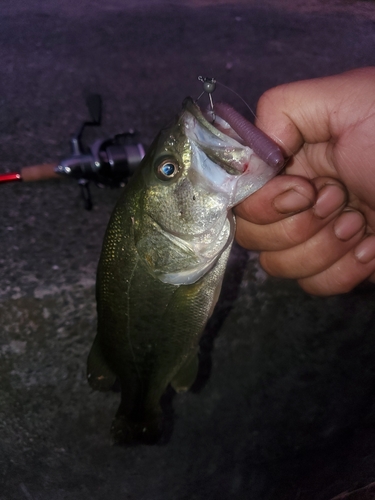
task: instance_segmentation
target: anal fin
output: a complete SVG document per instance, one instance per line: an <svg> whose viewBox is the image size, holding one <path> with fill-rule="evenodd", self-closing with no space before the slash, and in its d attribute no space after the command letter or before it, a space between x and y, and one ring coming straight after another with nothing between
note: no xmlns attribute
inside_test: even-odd
<svg viewBox="0 0 375 500"><path fill-rule="evenodd" d="M187 391L191 387L195 380L197 376L199 364L198 356L195 351L194 354L188 358L171 381L171 385L175 391L179 393Z"/></svg>
<svg viewBox="0 0 375 500"><path fill-rule="evenodd" d="M108 365L102 353L98 338L96 337L88 357L87 368L87 378L90 385L94 390L104 391L108 391L112 389L117 379L115 374Z"/></svg>

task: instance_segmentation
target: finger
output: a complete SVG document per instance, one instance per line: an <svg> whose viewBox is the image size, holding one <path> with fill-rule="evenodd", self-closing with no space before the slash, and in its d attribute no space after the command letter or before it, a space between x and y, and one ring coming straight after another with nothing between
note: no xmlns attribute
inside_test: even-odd
<svg viewBox="0 0 375 500"><path fill-rule="evenodd" d="M330 267L321 273L298 281L301 287L308 293L316 295L326 295L324 296L339 294L348 292L367 278L374 279L375 267L375 235L370 235L361 241L358 245Z"/></svg>
<svg viewBox="0 0 375 500"><path fill-rule="evenodd" d="M294 157L290 159L285 170L288 175L303 175L310 179L318 176L328 176L332 178L339 179L341 174L337 171L334 155L334 148L335 144L331 142L324 142L326 143L311 144L305 143L298 153Z"/></svg>
<svg viewBox="0 0 375 500"><path fill-rule="evenodd" d="M286 175L282 175L276 177L267 183L260 189L246 199L234 209L235 214L255 224L269 224L281 220L286 217L293 214L312 207L316 200L316 192L315 188L308 180L301 177Z"/></svg>
<svg viewBox="0 0 375 500"><path fill-rule="evenodd" d="M349 118L347 113L348 101L350 95L350 103L362 103L368 94L368 87L372 85L375 74L375 68L363 68L338 75L295 82L282 85L269 90L263 94L259 100L257 108L257 126L272 137L276 136L280 143L286 145L293 151L297 151L303 142L313 144L326 142L340 135L343 125L347 126L358 121L357 110L358 106L351 112Z"/></svg>
<svg viewBox="0 0 375 500"><path fill-rule="evenodd" d="M313 179L313 184L318 193L317 201L314 207L303 212L283 219L271 224L262 225L251 222L241 217L237 217L236 239L239 244L248 249L255 250L271 251L288 249L302 243L310 238L318 232L340 213L346 204L347 196L345 189L341 184L327 178ZM254 210L245 212L246 217L252 218Z"/></svg>
<svg viewBox="0 0 375 500"><path fill-rule="evenodd" d="M274 252L263 252L260 257L260 262L265 271L273 276L296 279L306 278L320 273L332 266L335 262L339 260L359 242L361 241L365 232L365 219L361 213L349 210L342 213L337 219L332 221L315 235L303 243L292 248L286 250Z"/></svg>
<svg viewBox="0 0 375 500"><path fill-rule="evenodd" d="M290 156L298 151L298 162L289 162L287 169L288 173L309 175L327 175L335 177L335 173L338 160L335 156L335 143L345 140L349 130L355 129L359 121L363 121L366 110L370 113L371 109L368 104L368 95L373 95L375 76L375 68L362 68L334 76L290 83L271 89L262 95L258 103L256 124L279 144L284 151L285 155Z"/></svg>
<svg viewBox="0 0 375 500"><path fill-rule="evenodd" d="M322 101L326 96L321 92L314 96L313 85L318 80L308 80L281 85L265 92L258 101L256 113L256 125L277 142L285 151L286 156L290 156L298 151L304 142L313 143L327 142L330 138L329 119L326 109L326 104Z"/></svg>

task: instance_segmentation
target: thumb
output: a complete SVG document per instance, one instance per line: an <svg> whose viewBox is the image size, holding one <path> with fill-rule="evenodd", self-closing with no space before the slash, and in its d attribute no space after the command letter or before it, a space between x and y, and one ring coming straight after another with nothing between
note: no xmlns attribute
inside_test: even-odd
<svg viewBox="0 0 375 500"><path fill-rule="evenodd" d="M269 135L286 149L285 153L289 156L296 153L305 142L310 143L326 142L330 137L329 120L327 106L323 101L322 92L317 90L323 83L316 80L308 80L283 85L266 91L259 100L257 107L257 114L256 125Z"/></svg>
<svg viewBox="0 0 375 500"><path fill-rule="evenodd" d="M304 142L311 144L323 143L340 136L345 128L356 122L361 115L368 91L367 87L372 83L375 76L375 68L361 68L338 75L290 83L276 87L265 92L258 101L256 125L277 141L289 156L297 152Z"/></svg>

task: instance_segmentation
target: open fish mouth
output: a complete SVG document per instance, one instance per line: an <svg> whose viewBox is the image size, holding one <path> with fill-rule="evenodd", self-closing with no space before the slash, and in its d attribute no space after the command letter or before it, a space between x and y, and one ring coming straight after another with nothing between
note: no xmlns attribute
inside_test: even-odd
<svg viewBox="0 0 375 500"><path fill-rule="evenodd" d="M195 160L193 166L194 170L218 191L226 191L230 197L228 209L235 205L260 188L281 170L285 162L281 151L275 143L262 132L246 120L228 105L224 104L215 105L215 119L212 123L212 112L203 113L197 104L190 98L186 98L183 104L183 118L186 136L189 138Z"/></svg>
<svg viewBox="0 0 375 500"><path fill-rule="evenodd" d="M245 172L248 166L246 161L248 154L246 154L244 142L241 138L227 122L218 115L216 115L214 120L213 114L209 111L203 113L199 106L189 97L184 100L183 106L188 113L194 117L194 120L187 118L185 122L185 128L187 135L213 162L217 164L227 172L232 175L239 175Z"/></svg>
<svg viewBox="0 0 375 500"><path fill-rule="evenodd" d="M191 98L187 98L184 102L184 106L200 123L204 127L214 135L217 131L221 134L238 142L244 146L248 146L269 166L277 171L277 172L283 168L285 161L282 151L275 141L269 137L263 132L248 121L232 107L225 103L219 103L215 104L215 112L208 110L203 113L198 106Z"/></svg>

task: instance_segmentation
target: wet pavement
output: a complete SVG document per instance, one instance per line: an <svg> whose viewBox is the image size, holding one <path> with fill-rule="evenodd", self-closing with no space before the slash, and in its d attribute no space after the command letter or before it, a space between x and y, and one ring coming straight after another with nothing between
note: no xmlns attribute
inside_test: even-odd
<svg viewBox="0 0 375 500"><path fill-rule="evenodd" d="M0 500L121 499L148 500L248 499L327 500L345 491L361 488L375 481L375 418L373 399L375 382L374 287L362 287L345 296L325 299L308 296L292 282L268 278L258 267L256 255L234 247L219 305L202 341L202 364L195 390L166 400L166 433L160 445L123 448L110 445L109 429L120 395L91 392L85 378L86 358L96 331L94 290L95 272L106 224L120 191L93 188L94 210L85 210L75 181L54 180L45 182L1 185L0 286ZM51 162L69 153L68 138L88 116L84 98L90 91L102 94L104 102L103 127L98 134L105 137L133 127L140 131L143 144L149 144L160 128L176 114L185 95L199 96L198 74L211 75L240 94L254 110L261 92L279 83L337 73L352 68L375 64L375 6L373 2L312 2L310 10L303 3L227 1L214 2L120 1L34 1L30 4L17 0L0 5L0 132L1 172L40 162ZM243 113L249 113L242 102L226 90L217 90ZM87 140L92 140L96 131L90 130Z"/></svg>

